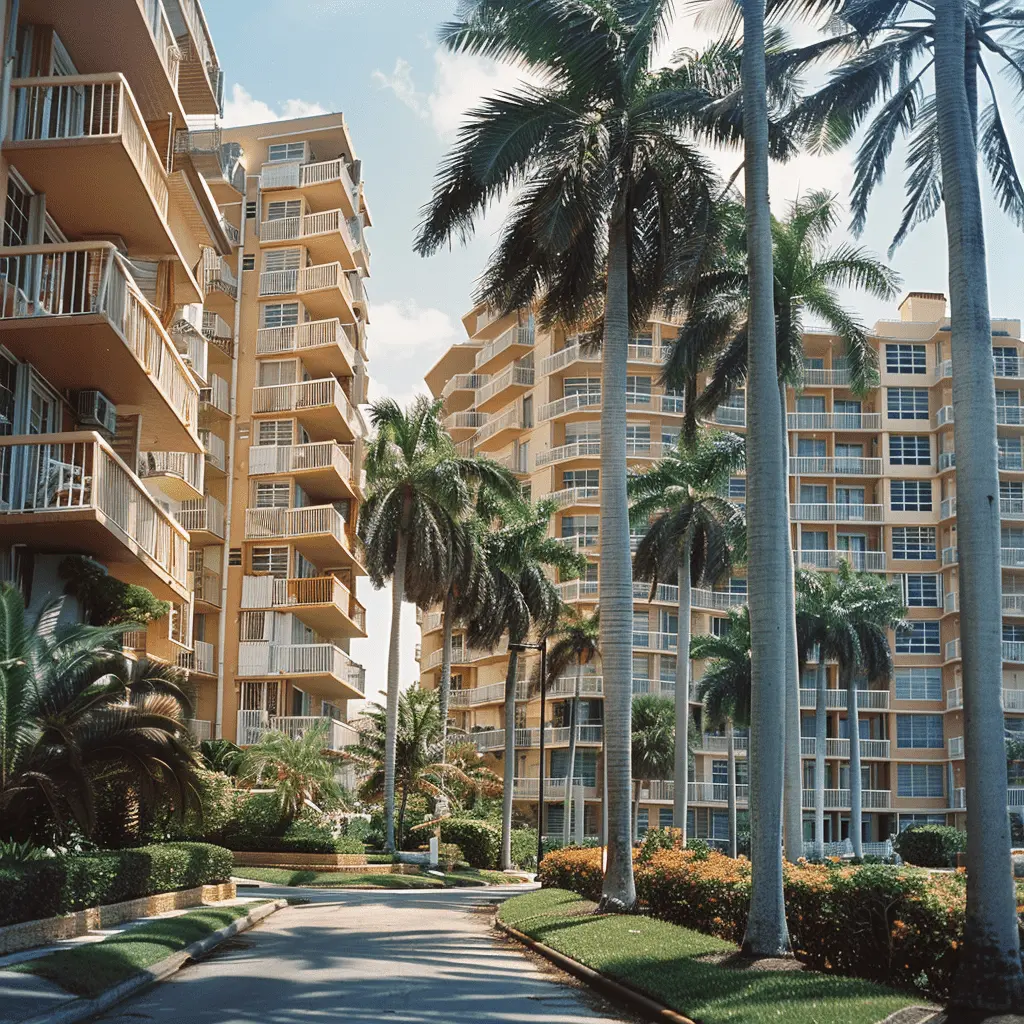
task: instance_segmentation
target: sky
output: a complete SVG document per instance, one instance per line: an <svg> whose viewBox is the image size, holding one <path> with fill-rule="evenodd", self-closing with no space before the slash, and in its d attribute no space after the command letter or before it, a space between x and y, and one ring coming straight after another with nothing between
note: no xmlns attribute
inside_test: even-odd
<svg viewBox="0 0 1024 1024"><path fill-rule="evenodd" d="M423 375L450 344L465 337L459 317L471 307L471 296L501 223L501 210L488 215L471 244L424 259L412 252L412 240L437 167L454 140L462 116L481 96L516 85L516 71L481 59L447 53L436 44L438 25L455 15L456 0L205 0L204 7L225 76L225 125L236 125L323 112L344 112L362 169L374 226L368 236L372 254L368 343L371 400L387 394L402 402L425 390ZM986 213L992 315L1018 318L1024 315L1022 276L1024 241L1018 231L989 204ZM824 187L846 198L852 179L852 151L820 157L804 156L771 172L772 206L780 215L799 193ZM902 277L904 290L946 291L946 245L942 217L920 227L889 261ZM378 700L386 679L390 594L375 591L361 580L358 595L367 608L369 639L352 641L352 655L367 667L367 697ZM884 256L902 210L901 147L897 146L888 178L878 190L860 244ZM402 684L412 683L419 675L412 651L420 636L410 606L402 616ZM663 56L682 46L698 48L710 38L690 18L677 17ZM852 294L846 302L866 323L899 316L894 307ZM735 151L713 155L725 173L731 175L741 160ZM1024 134L1019 123L1011 135L1019 161L1024 159ZM836 244L851 239L844 224L834 235ZM1012 105L1004 103L1004 119L1010 121Z"/></svg>

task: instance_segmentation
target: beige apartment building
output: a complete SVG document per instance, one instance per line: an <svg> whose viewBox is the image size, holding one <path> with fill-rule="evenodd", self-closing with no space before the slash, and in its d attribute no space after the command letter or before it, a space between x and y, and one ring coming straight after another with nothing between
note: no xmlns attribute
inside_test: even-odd
<svg viewBox="0 0 1024 1024"><path fill-rule="evenodd" d="M864 398L851 393L841 340L825 329L809 328L805 336L805 388L788 396L791 514L796 564L828 570L846 558L858 569L884 574L903 588L913 631L893 638L895 678L862 691L859 698L864 841L877 844L912 822L965 823L964 768L949 325L944 295L914 292L899 306L899 318L876 323L872 336L879 358L880 386ZM480 307L463 318L468 340L451 347L425 377L432 394L444 399L445 423L463 449L492 456L517 473L531 498L552 497L559 505L552 533L589 557L585 578L559 584L564 600L585 611L600 601L600 360L559 331L541 332L528 317L496 318ZM997 320L992 325L998 407L1003 567L1003 701L1007 731L1024 733L1024 412L1019 394L1024 367L1019 320ZM681 426L681 399L658 386L659 371L676 328L655 321L630 345L627 387L627 453L631 471L649 466L676 440ZM476 651L455 638L452 714L481 750L502 757L505 651ZM677 652L677 588L663 585L650 601L650 587L635 583L633 692L673 695ZM603 682L599 663L584 670L573 797L573 835L597 835L600 827ZM849 746L845 691L839 690L836 666L828 665L825 841L838 841L849 836ZM723 841L728 835L725 736L704 731L689 786L691 832ZM550 691L545 740L545 832L561 831L567 771L568 703L574 680L566 676ZM523 689L517 712L516 805L525 817L537 819L540 703ZM692 631L720 631L729 608L745 602L746 580L738 577L692 593ZM801 691L805 840L813 838L815 671L813 663ZM420 685L436 687L440 670L440 615L421 611ZM640 827L671 824L672 780L644 780ZM711 425L742 431L747 420L742 392L717 410ZM738 806L747 809L746 738L739 738ZM745 479L738 475L729 483L729 497L745 500ZM1024 788L1009 788L1010 809L1024 807Z"/></svg>
<svg viewBox="0 0 1024 1024"><path fill-rule="evenodd" d="M356 406L364 394L368 209L343 116L334 114L227 131L219 127L224 77L199 0L98 0L87 9L71 0L6 0L0 136L4 204L0 288L0 578L18 582L33 610L65 589L60 566L69 555L89 555L123 581L143 585L172 606L171 614L126 637L126 650L185 668L196 699L194 734L252 741L267 727L298 733L326 717L331 747L352 741L346 701L362 696L362 669L346 654L350 637L366 635L354 580L361 572L352 531L360 498L360 446L365 429ZM79 617L77 601L68 599L63 614Z"/></svg>

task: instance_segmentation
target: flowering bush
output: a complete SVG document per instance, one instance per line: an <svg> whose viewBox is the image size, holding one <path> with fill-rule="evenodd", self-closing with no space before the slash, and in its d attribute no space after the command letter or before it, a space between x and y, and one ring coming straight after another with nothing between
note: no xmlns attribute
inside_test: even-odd
<svg viewBox="0 0 1024 1024"><path fill-rule="evenodd" d="M860 977L902 987L916 987L937 1000L947 997L963 933L967 877L962 873L930 874L920 870L878 866L850 867L836 862L813 864L785 865L784 880L789 928L796 956L816 969ZM642 906L655 917L739 943L746 928L751 882L750 863L744 858L733 860L719 853L666 848L659 842L659 849L637 851L635 865L637 894ZM539 876L543 885L570 889L596 901L602 892L601 855L599 850L564 850L547 856Z"/></svg>

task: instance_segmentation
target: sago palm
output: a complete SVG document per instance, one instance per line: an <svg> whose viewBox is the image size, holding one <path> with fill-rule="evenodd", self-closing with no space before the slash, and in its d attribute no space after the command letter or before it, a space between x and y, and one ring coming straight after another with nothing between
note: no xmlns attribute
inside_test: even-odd
<svg viewBox="0 0 1024 1024"><path fill-rule="evenodd" d="M701 634L694 637L690 645L690 654L695 659L704 659L708 662L699 684L698 693L703 706L706 723L725 730L727 736L729 845L730 856L737 857L737 818L735 726L749 727L751 720L751 668L749 615L746 609L730 611L728 626L721 635ZM748 760L748 774L752 767Z"/></svg>
<svg viewBox="0 0 1024 1024"><path fill-rule="evenodd" d="M644 694L637 697L632 705L631 756L634 791L632 822L632 832L634 840L639 840L639 808L643 782L666 778L672 769L675 753L675 708L672 699L654 694Z"/></svg>
<svg viewBox="0 0 1024 1024"><path fill-rule="evenodd" d="M391 721L385 765L384 805L387 850L394 851L394 747L399 688L401 606L404 599L434 592L437 580L446 578L453 545L453 524L471 509L475 484L484 483L498 491L510 493L518 488L513 477L491 462L461 456L439 422L441 402L418 398L404 412L392 399L381 399L370 406L370 421L375 433L366 445L367 498L360 510L358 532L365 549L368 574L375 587L382 588L390 578L392 613L388 658L387 703Z"/></svg>
<svg viewBox="0 0 1024 1024"><path fill-rule="evenodd" d="M634 578L652 583L652 596L660 582L674 579L678 588L678 633L675 694L676 709L673 822L686 839L689 707L691 587L712 584L727 574L735 562L736 546L744 547L745 518L742 508L721 495L731 475L743 467L745 447L743 438L733 433L699 431L689 444L681 435L676 447L650 469L628 477L627 488L632 501L630 517L634 529L645 529L634 559Z"/></svg>

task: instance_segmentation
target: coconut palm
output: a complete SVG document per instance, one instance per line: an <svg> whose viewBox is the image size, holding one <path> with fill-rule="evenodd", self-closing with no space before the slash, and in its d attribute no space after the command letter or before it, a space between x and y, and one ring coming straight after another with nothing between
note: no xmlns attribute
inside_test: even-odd
<svg viewBox="0 0 1024 1024"><path fill-rule="evenodd" d="M735 433L699 431L690 443L681 435L676 447L650 469L630 476L626 484L632 503L629 517L634 528L648 528L638 546L634 561L634 578L652 583L652 597L660 581L674 579L678 589L678 633L675 694L676 711L673 822L686 839L689 706L691 587L714 583L727 574L734 561L734 547L744 543L745 520L742 508L720 495L730 476L744 465L744 439Z"/></svg>
<svg viewBox="0 0 1024 1024"><path fill-rule="evenodd" d="M625 393L629 334L646 324L670 269L688 262L687 247L704 232L720 187L697 142L739 140L739 57L735 47L720 44L701 55L685 52L671 69L653 69L652 62L673 13L671 0L529 0L471 0L461 8L459 20L442 28L442 41L450 50L498 58L526 72L534 81L485 100L468 115L453 151L443 164L415 246L424 255L469 234L490 204L512 192L513 203L503 236L483 278L479 297L504 313L537 307L541 323L585 327L602 315L602 436L601 441L602 645L608 756L609 854L604 886L605 905L628 908L635 900L631 858L629 750L632 601L626 492ZM779 153L786 150L785 140L773 134Z"/></svg>
<svg viewBox="0 0 1024 1024"><path fill-rule="evenodd" d="M182 674L162 664L125 658L121 645L122 632L130 627L56 626L60 604L49 605L35 620L28 619L21 594L13 585L0 585L0 836L21 840L62 838L75 827L88 837L96 824L96 782L131 781L140 802L171 804L179 814L197 807L200 796L199 762L185 722L192 710L182 687Z"/></svg>
<svg viewBox="0 0 1024 1024"><path fill-rule="evenodd" d="M546 570L554 570L564 579L576 577L585 570L586 559L561 542L547 536L551 519L558 507L554 501L541 501L535 504L520 498L495 506L495 528L484 538L483 545L491 596L488 606L467 625L467 642L494 649L507 633L509 647L504 700L504 727L505 735L501 865L503 870L512 869L511 838L515 769L515 705L519 658L516 646L526 642L531 632L544 638L556 628L563 606L556 586ZM539 819L544 812L539 806Z"/></svg>
<svg viewBox="0 0 1024 1024"><path fill-rule="evenodd" d="M861 829L862 810L858 700L858 682L862 678L869 682L888 680L892 673L892 654L888 638L889 631L906 629L905 608L899 587L874 574L856 571L844 559L836 572L801 572L799 587L801 596L798 609L798 632L803 662L812 646L817 648L819 665L830 659L838 662L840 684L846 690L848 728L850 748L850 790L851 798L850 837L855 857L863 856ZM816 787L823 784L823 767L816 779Z"/></svg>
<svg viewBox="0 0 1024 1024"><path fill-rule="evenodd" d="M674 702L670 698L652 694L642 694L633 701L632 710L631 755L634 792L633 815L633 839L639 841L639 807L643 782L666 777L672 771L675 755L675 738L676 718Z"/></svg>
<svg viewBox="0 0 1024 1024"><path fill-rule="evenodd" d="M547 654L547 678L543 684L549 688L572 668L573 672L573 692L569 704L569 740L566 775L566 786L563 809L563 846L569 845L571 818L573 781L575 777L578 713L583 668L599 655L599 610L588 616L567 606L563 610L561 619L552 634Z"/></svg>
<svg viewBox="0 0 1024 1024"><path fill-rule="evenodd" d="M736 759L735 752L735 726L749 727L751 719L751 668L749 615L746 608L729 612L728 626L721 635L701 634L693 637L690 646L691 656L696 659L707 659L708 663L699 685L699 693L707 723L725 729L728 747L728 803L730 856L737 857Z"/></svg>
<svg viewBox="0 0 1024 1024"><path fill-rule="evenodd" d="M513 477L495 463L460 456L438 420L442 402L420 397L404 411L392 399L382 399L370 405L370 420L375 433L364 449L368 494L360 510L358 532L365 549L368 575L378 590L390 579L392 587L392 609L387 682L387 704L392 722L385 766L384 794L387 850L394 851L394 750L399 691L401 606L403 599L435 592L437 579L446 579L455 542L454 524L472 508L473 484L486 484L499 492L512 493L518 488Z"/></svg>

